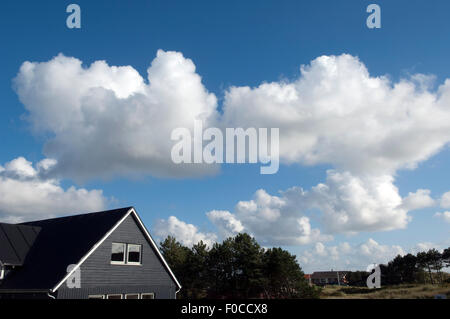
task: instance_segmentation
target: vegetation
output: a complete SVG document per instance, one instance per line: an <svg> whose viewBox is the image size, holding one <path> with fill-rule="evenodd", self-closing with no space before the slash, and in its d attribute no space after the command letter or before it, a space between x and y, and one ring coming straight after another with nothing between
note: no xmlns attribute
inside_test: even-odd
<svg viewBox="0 0 450 319"><path fill-rule="evenodd" d="M304 273L296 260L296 256L280 248L263 249L249 234L240 234L236 236L228 238L221 243L216 243L209 249L202 241L190 248L184 246L174 238L169 236L161 244L161 250L167 262L177 277L182 279L183 288L178 295L179 298L197 299L202 298L275 298L279 299L292 298L430 298L437 294L443 294L450 297L450 275L441 270L450 266L450 247L441 253L435 249L431 249L427 252L421 252L416 255L410 254L396 257L385 265L381 265L381 277L382 289L367 289L366 282L369 273L364 271L349 272L346 277L347 286L328 286L322 289L309 284L305 279Z"/></svg>
<svg viewBox="0 0 450 319"><path fill-rule="evenodd" d="M181 298L318 298L320 294L320 288L310 286L304 278L304 274L296 260L296 256L292 255L287 251L280 248L264 249L249 234L241 234L229 238L220 243L216 243L210 250L202 241L190 248L184 246L170 236L161 243L161 250L166 260L178 278L182 278L183 288L178 295Z"/></svg>
<svg viewBox="0 0 450 319"><path fill-rule="evenodd" d="M365 287L328 286L324 287L322 291L321 298L326 299L434 299L434 295L445 295L450 299L450 284L446 283L440 285L424 284L407 284L392 286L383 286L379 289L369 289Z"/></svg>
<svg viewBox="0 0 450 319"><path fill-rule="evenodd" d="M411 299L434 298L435 295L445 295L450 299L450 275L442 271L443 268L450 267L450 248L447 248L441 253L435 249L431 249L427 252L421 252L416 255L408 254L404 256L399 255L385 265L381 265L381 279L382 287L379 289L369 289L366 285L366 280L369 275L368 272L360 271L348 273L346 277L348 286L326 286L322 291L321 298L369 299Z"/></svg>
<svg viewBox="0 0 450 319"><path fill-rule="evenodd" d="M382 275L381 279L382 285L387 286L406 284L441 284L447 282L449 278L448 274L442 272L442 269L450 266L450 248L447 248L441 253L435 249L431 249L427 252L421 252L416 255L408 254L404 256L399 255L385 265L380 265ZM347 275L347 283L351 286L362 287L366 287L366 280L369 275L367 272L360 271L356 272L352 272Z"/></svg>

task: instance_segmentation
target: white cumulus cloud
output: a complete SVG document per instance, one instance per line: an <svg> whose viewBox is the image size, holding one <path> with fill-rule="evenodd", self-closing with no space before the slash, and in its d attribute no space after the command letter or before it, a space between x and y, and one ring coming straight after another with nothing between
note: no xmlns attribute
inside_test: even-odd
<svg viewBox="0 0 450 319"><path fill-rule="evenodd" d="M442 208L450 208L450 192L447 192L442 195L440 204Z"/></svg>
<svg viewBox="0 0 450 319"><path fill-rule="evenodd" d="M434 206L435 204L435 200L430 196L431 192L430 190L420 189L414 193L410 192L407 197L406 196L403 200L403 207L408 210L416 210Z"/></svg>
<svg viewBox="0 0 450 319"><path fill-rule="evenodd" d="M304 251L298 254L299 263L306 272L334 270L365 270L368 265L374 263L381 264L386 263L394 258L398 255L403 255L407 252L400 246L396 245L384 245L379 243L371 238L360 244L351 245L345 241L337 245L332 245L326 246L322 243L318 243L312 248Z"/></svg>
<svg viewBox="0 0 450 319"><path fill-rule="evenodd" d="M370 75L365 65L355 57L345 54L338 56L320 56L306 66L302 66L300 78L290 81L266 83L254 88L246 87L233 87L228 90L225 97L223 122L228 126L263 127L278 127L280 131L280 156L285 163L298 163L306 165L329 164L340 170L349 171L353 174L393 174L396 170L404 168L415 168L419 162L424 161L444 147L450 140L450 80L448 80L435 91L431 91L417 76L394 83L386 77L374 77Z"/></svg>
<svg viewBox="0 0 450 319"><path fill-rule="evenodd" d="M160 240L164 240L167 236L171 236L176 238L179 242L186 246L191 247L201 241L202 241L208 246L212 246L213 243L217 241L217 236L213 233L206 233L200 232L196 226L185 222L180 220L176 216L171 216L166 220L160 220L155 224L153 232Z"/></svg>
<svg viewBox="0 0 450 319"><path fill-rule="evenodd" d="M193 129L195 119L203 120L207 124L215 118L217 105L216 97L205 89L192 61L183 57L182 53L166 52L160 50L148 70L147 82L130 66L117 67L108 65L105 61L97 61L84 68L82 61L61 54L49 61L40 63L24 62L15 80L15 84L18 95L28 112L28 119L37 133L46 133L50 137L45 145L44 152L49 157L57 159L58 163L53 170L67 177L82 179L122 175L129 176L149 175L178 177L212 173L217 169L213 166L185 165L175 165L171 159L171 131L178 127Z"/></svg>
<svg viewBox="0 0 450 319"><path fill-rule="evenodd" d="M21 156L7 163L0 167L0 221L14 223L19 222L53 217L71 213L83 213L95 211L99 211L105 209L108 201L103 195L102 190L88 190L81 188L70 187L65 189L61 186L59 180L46 178L45 173L51 166L56 164L54 160L46 159L34 165Z"/></svg>
<svg viewBox="0 0 450 319"><path fill-rule="evenodd" d="M16 90L34 130L48 137L44 150L46 156L58 160L48 173L80 179L85 179L118 175L131 176L149 175L183 177L214 173L218 167L205 165L174 165L170 157L172 130L179 127L192 128L196 119L202 119L205 126L256 128L279 128L281 162L287 164L313 165L324 164L333 166L325 181L307 191L299 187L282 192L280 196L271 196L262 190L257 192L254 199L238 203L234 212L218 212L207 215L223 234L232 234L242 229L272 243L306 243L330 239L310 224L315 221L324 223L327 233L391 230L405 228L409 220L408 211L431 206L433 200L427 190L419 190L402 199L394 182L399 169L413 169L448 145L450 138L450 79L434 89L430 83L434 77L418 74L393 83L387 76L374 77L357 57L346 54L338 56L322 56L301 67L300 77L289 81L263 83L256 87L230 87L226 92L220 115L216 96L204 87L193 62L177 52L165 52L160 50L149 68L146 80L131 66L115 67L98 60L85 68L80 60L60 55L47 62L24 62L15 80ZM447 196L442 197L441 206L447 207Z"/></svg>
<svg viewBox="0 0 450 319"><path fill-rule="evenodd" d="M207 213L208 218L218 227L218 230L222 237L222 238L226 238L234 235L240 233L244 232L244 227L241 222L234 215L227 211L222 211L214 210Z"/></svg>
<svg viewBox="0 0 450 319"><path fill-rule="evenodd" d="M271 196L266 191L261 189L255 193L253 199L246 201L241 201L236 205L234 213L226 211L212 211L206 214L211 222L219 229L222 234L226 234L227 236L234 235L240 232L246 232L254 236L261 244L266 246L275 245L302 245L318 241L323 241L332 240L331 236L321 234L320 230L311 226L310 218L302 214L301 207L297 207L293 198L285 196Z"/></svg>
<svg viewBox="0 0 450 319"><path fill-rule="evenodd" d="M349 233L363 231L384 231L405 228L410 219L407 214L407 210L402 207L402 199L398 192L397 188L393 183L393 177L389 175L369 176L355 176L347 172L343 173L335 171L328 171L326 183L315 186L308 193L300 192L295 189L290 190L299 196L298 200L302 200L301 197L306 197L311 206L319 208L323 214L322 220L328 231L339 233Z"/></svg>
<svg viewBox="0 0 450 319"><path fill-rule="evenodd" d="M393 183L393 179L390 175L360 177L352 175L348 172L342 173L331 170L327 173L327 181L312 187L309 191L299 187L293 187L284 191L280 192L280 196L272 196L264 190L258 190L251 200L238 202L233 213L213 211L207 214L210 220L222 233L233 234L237 232L232 225L242 225L243 230L250 233L267 245L292 245L303 244L332 239L329 234L340 233L355 233L363 231L386 231L405 228L411 219L401 197ZM322 233L316 228L311 227L311 219L323 225L326 233Z"/></svg>
<svg viewBox="0 0 450 319"><path fill-rule="evenodd" d="M146 81L132 66L110 66L103 61L97 61L86 67L77 59L60 55L47 62L24 62L15 80L16 91L28 112L28 117L36 131L51 133L45 149L47 155L58 160L57 168L63 172L88 178L107 175L140 173L163 176L188 176L205 173L205 167L172 165L170 158L170 132L179 126L192 129L195 119L204 119L205 126L272 128L280 128L280 154L284 163L299 163L304 165L331 164L337 169L355 174L393 174L400 168L412 168L440 150L450 141L450 79L433 91L428 84L429 77L420 74L394 83L386 77L373 77L358 58L345 54L338 56L322 56L301 67L301 75L292 81L264 83L257 87L231 87L226 91L222 116L218 116L217 98L204 87L193 62L177 52L166 52L159 50L149 69Z"/></svg>

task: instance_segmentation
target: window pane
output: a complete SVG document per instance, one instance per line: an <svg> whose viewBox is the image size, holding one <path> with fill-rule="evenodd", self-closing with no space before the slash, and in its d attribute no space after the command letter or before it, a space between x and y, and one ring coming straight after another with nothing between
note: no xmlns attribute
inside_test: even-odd
<svg viewBox="0 0 450 319"><path fill-rule="evenodd" d="M102 295L90 295L89 294L88 299L104 299L104 296Z"/></svg>
<svg viewBox="0 0 450 319"><path fill-rule="evenodd" d="M141 261L141 245L135 245L129 244L128 247L128 262L135 263L140 263Z"/></svg>
<svg viewBox="0 0 450 319"><path fill-rule="evenodd" d="M107 299L122 299L122 295L109 295L108 294Z"/></svg>
<svg viewBox="0 0 450 319"><path fill-rule="evenodd" d="M139 294L127 294L125 299L139 299Z"/></svg>
<svg viewBox="0 0 450 319"><path fill-rule="evenodd" d="M111 261L116 262L124 262L125 260L125 245L123 244L118 243L114 243L113 242L112 247Z"/></svg>
<svg viewBox="0 0 450 319"><path fill-rule="evenodd" d="M142 294L142 299L155 299L155 297L154 293L145 293L147 294Z"/></svg>

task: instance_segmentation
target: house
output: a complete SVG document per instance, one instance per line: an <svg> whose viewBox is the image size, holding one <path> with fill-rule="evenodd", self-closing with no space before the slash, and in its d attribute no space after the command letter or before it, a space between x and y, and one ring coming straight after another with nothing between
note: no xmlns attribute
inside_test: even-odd
<svg viewBox="0 0 450 319"><path fill-rule="evenodd" d="M304 277L306 281L307 281L309 285L313 285L312 284L311 274L304 274Z"/></svg>
<svg viewBox="0 0 450 319"><path fill-rule="evenodd" d="M324 271L314 272L314 273L310 275L310 282L313 284L322 286L325 285L343 285L347 284L346 276L348 272L349 271L336 271L330 270L332 271Z"/></svg>
<svg viewBox="0 0 450 319"><path fill-rule="evenodd" d="M114 210L17 224L8 224L0 223L0 299L42 298L67 299L174 299L181 286L133 207Z"/></svg>

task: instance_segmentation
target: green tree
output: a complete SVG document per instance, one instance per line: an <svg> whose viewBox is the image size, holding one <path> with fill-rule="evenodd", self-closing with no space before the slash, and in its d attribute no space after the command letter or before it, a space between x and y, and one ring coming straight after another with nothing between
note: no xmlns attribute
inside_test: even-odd
<svg viewBox="0 0 450 319"><path fill-rule="evenodd" d="M231 239L234 256L234 278L236 282L237 293L245 298L256 297L261 293L264 279L262 270L263 266L262 261L264 251L254 238L249 235L244 233L245 234L239 234Z"/></svg>
<svg viewBox="0 0 450 319"><path fill-rule="evenodd" d="M208 297L215 298L231 296L234 288L233 273L234 257L231 245L231 240L227 240L222 243L215 243L209 253L207 262L208 274L208 282L212 283L208 293Z"/></svg>
<svg viewBox="0 0 450 319"><path fill-rule="evenodd" d="M320 292L319 289L309 286L308 282L305 279L303 271L296 260L296 256L291 254L287 251L280 248L272 248L265 252L263 257L265 284L265 298L317 298Z"/></svg>
<svg viewBox="0 0 450 319"><path fill-rule="evenodd" d="M215 243L210 250L203 242L199 242L190 249L177 242L175 238L169 236L161 244L161 250L164 257L183 286L182 291L177 295L181 298L192 298L196 299L205 297L216 298L260 298L264 296L282 298L317 298L321 290L309 286L297 261L295 256L280 248L271 249L266 251L248 234L239 234L234 237L228 238L221 243Z"/></svg>
<svg viewBox="0 0 450 319"><path fill-rule="evenodd" d="M246 297L244 298L257 297L261 293L264 279L262 275L262 262L263 250L253 237L246 234L239 234L224 240L222 244L215 244L211 250L209 256L209 277L211 281L215 282L214 288L210 292L211 296L234 297Z"/></svg>
<svg viewBox="0 0 450 319"><path fill-rule="evenodd" d="M412 283L417 282L420 271L420 270L418 266L418 261L416 256L409 253L402 258L401 269L403 282L408 283Z"/></svg>
<svg viewBox="0 0 450 319"><path fill-rule="evenodd" d="M191 281L191 277L188 270L188 258L191 253L191 251L180 243L172 236L168 236L164 241L160 243L160 249L163 256L174 273L178 279L183 278L182 283L183 287L189 287ZM178 296L181 298L186 297L186 295L189 291L189 289L185 289L183 288Z"/></svg>
<svg viewBox="0 0 450 319"><path fill-rule="evenodd" d="M365 271L353 271L347 273L346 278L347 283L349 286L366 287L366 281L370 273ZM383 269L387 266L383 265L380 265L382 270L382 275L384 275L385 271L383 273ZM381 282L384 282L383 278Z"/></svg>
<svg viewBox="0 0 450 319"><path fill-rule="evenodd" d="M408 254L404 256L399 255L388 263L387 267L384 268L385 271L384 276L385 282L388 284L392 284L413 283L417 281L420 270L418 266L418 261L417 257L411 254Z"/></svg>
<svg viewBox="0 0 450 319"><path fill-rule="evenodd" d="M441 258L442 256L443 265L444 263L445 267L450 267L450 247L448 248L446 248L443 252Z"/></svg>
<svg viewBox="0 0 450 319"><path fill-rule="evenodd" d="M443 262L442 255L439 251L435 249L430 249L427 253L429 259L431 263L431 269L435 271L437 273L439 282L442 282L443 280L441 271L443 267Z"/></svg>
<svg viewBox="0 0 450 319"><path fill-rule="evenodd" d="M193 246L188 254L186 261L187 265L186 268L186 272L189 280L187 288L189 290L187 295L191 298L197 299L202 298L206 296L206 292L209 288L210 284L208 280L208 273L207 265L209 252L206 244L201 241Z"/></svg>
<svg viewBox="0 0 450 319"><path fill-rule="evenodd" d="M417 258L419 267L420 267L428 272L431 284L434 284L434 281L432 273L433 270L437 271L439 276L442 275L440 271L443 267L442 262L442 255L435 249L431 249L427 252L421 252L417 254Z"/></svg>

